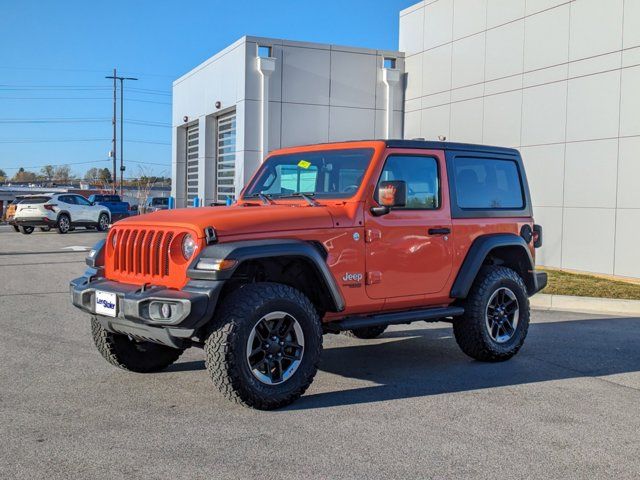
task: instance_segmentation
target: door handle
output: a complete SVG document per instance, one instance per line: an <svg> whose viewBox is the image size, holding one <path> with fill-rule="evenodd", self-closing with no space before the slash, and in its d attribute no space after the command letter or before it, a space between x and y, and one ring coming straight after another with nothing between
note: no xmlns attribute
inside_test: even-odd
<svg viewBox="0 0 640 480"><path fill-rule="evenodd" d="M447 235L451 233L451 232L450 228L432 228L428 229L428 234L431 235Z"/></svg>

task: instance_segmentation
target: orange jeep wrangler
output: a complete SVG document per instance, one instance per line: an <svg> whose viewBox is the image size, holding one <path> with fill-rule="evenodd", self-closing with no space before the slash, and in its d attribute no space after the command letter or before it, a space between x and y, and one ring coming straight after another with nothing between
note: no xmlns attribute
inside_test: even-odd
<svg viewBox="0 0 640 480"><path fill-rule="evenodd" d="M282 149L269 154L233 206L166 210L121 220L89 254L86 274L70 283L73 304L91 315L92 335L98 349L107 361L121 368L138 372L154 372L168 367L190 346L204 347L207 368L215 385L229 398L257 409L273 409L287 405L303 394L315 376L321 356L323 334L343 332L363 340L378 337L390 325L419 321L452 323L456 340L464 353L480 361L504 361L518 352L526 338L530 314L528 297L546 286L546 273L534 271L534 249L541 245L542 229L533 222L530 195L520 154L514 149L443 142L390 140L335 143Z"/></svg>

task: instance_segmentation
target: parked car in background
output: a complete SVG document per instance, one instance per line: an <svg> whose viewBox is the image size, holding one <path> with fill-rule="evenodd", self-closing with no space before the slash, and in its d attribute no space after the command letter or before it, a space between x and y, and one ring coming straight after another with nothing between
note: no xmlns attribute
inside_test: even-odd
<svg viewBox="0 0 640 480"><path fill-rule="evenodd" d="M148 213L168 209L169 201L168 197L148 197L144 205L142 213Z"/></svg>
<svg viewBox="0 0 640 480"><path fill-rule="evenodd" d="M19 233L19 227L15 224L14 219L16 208L18 204L25 196L18 196L8 205L6 213L6 219L9 224L12 225L15 231Z"/></svg>
<svg viewBox="0 0 640 480"><path fill-rule="evenodd" d="M110 212L111 221L115 222L130 215L130 205L128 202L124 202L119 195L113 194L93 194L88 197L88 201L96 205L100 205L106 207Z"/></svg>
<svg viewBox="0 0 640 480"><path fill-rule="evenodd" d="M17 205L14 220L15 224L23 234L31 234L35 227L48 228L57 228L59 233L64 234L77 226L82 226L88 228L97 228L100 232L108 229L110 222L110 211L103 205L94 205L81 195L65 193L57 193L55 194L35 195L26 197Z"/></svg>

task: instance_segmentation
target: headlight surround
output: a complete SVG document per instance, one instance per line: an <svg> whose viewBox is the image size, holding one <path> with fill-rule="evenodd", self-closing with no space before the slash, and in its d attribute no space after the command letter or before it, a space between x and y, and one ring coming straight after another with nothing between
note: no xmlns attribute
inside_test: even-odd
<svg viewBox="0 0 640 480"><path fill-rule="evenodd" d="M197 244L195 240L191 234L187 234L183 237L182 244L182 254L186 261L192 258L197 248Z"/></svg>

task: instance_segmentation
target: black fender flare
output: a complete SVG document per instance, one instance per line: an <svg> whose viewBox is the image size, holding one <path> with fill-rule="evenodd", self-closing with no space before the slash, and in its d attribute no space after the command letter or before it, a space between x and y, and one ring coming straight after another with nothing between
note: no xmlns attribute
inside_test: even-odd
<svg viewBox="0 0 640 480"><path fill-rule="evenodd" d="M241 264L249 260L256 260L266 258L287 257L296 257L304 259L312 265L330 296L333 308L339 312L344 310L345 303L337 284L323 256L317 247L309 242L298 240L274 239L272 240L264 240L242 241L215 244L205 247L202 251L190 264L187 273L188 277L195 280L226 280L232 277L234 273ZM217 260L228 259L237 261L235 267L222 271L216 271L196 269L198 263L203 257Z"/></svg>
<svg viewBox="0 0 640 480"><path fill-rule="evenodd" d="M523 238L515 234L492 234L481 236L475 239L470 248L459 270L456 278L452 286L450 294L451 298L463 299L467 297L469 291L476 277L486 258L492 250L502 247L514 247L522 251L526 271L518 272L522 276L530 296L537 291L537 278L534 272L534 262L529 247Z"/></svg>

